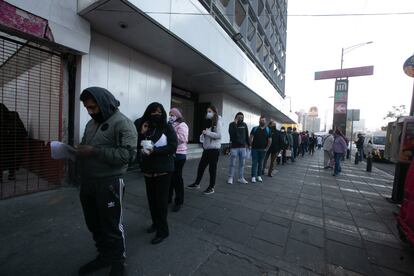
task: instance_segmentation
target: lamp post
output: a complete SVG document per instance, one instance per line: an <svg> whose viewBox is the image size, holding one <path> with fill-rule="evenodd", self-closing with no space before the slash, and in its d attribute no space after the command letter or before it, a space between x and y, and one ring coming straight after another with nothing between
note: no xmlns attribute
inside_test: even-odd
<svg viewBox="0 0 414 276"><path fill-rule="evenodd" d="M290 112L289 110L290 114L292 112L291 103L291 96L286 96L286 98L288 98L290 102Z"/></svg>
<svg viewBox="0 0 414 276"><path fill-rule="evenodd" d="M372 41L367 41L369 42L361 43L344 48L342 48L341 55L341 69L343 69L344 58L344 54L348 53L358 48L366 45L371 44L374 42Z"/></svg>

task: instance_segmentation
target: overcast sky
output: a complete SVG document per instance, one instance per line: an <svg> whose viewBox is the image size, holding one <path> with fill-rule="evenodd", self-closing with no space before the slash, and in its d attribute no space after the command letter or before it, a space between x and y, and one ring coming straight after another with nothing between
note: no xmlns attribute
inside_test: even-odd
<svg viewBox="0 0 414 276"><path fill-rule="evenodd" d="M333 99L328 98L334 94L334 80L314 81L314 72L340 68L341 48L369 41L374 43L357 49L348 53L344 56L344 68L370 65L374 65L374 76L369 76L350 78L348 108L361 109L361 118L366 119L366 127L374 130L385 124L383 118L392 105L398 105L405 104L409 110L410 105L414 79L405 75L402 69L404 61L414 53L414 37L412 28L414 20L414 14L411 15L366 16L320 17L306 17L288 16L287 35L286 95L292 97L292 110L297 111L304 108L307 112L312 105L318 106L323 128L325 113L328 119L329 126L332 122ZM414 0L288 0L288 15L309 14L330 14L402 12L414 12Z"/></svg>

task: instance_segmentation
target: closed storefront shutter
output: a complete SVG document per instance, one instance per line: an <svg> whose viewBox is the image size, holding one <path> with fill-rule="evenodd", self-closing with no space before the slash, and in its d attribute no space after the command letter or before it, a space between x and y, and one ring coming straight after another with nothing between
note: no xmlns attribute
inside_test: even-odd
<svg viewBox="0 0 414 276"><path fill-rule="evenodd" d="M62 62L60 54L42 46L14 37L0 33L0 138L0 159L1 181L0 198L4 198L54 188L59 186L62 178L64 165L61 161L51 160L50 155L50 141L61 140L62 116Z"/></svg>

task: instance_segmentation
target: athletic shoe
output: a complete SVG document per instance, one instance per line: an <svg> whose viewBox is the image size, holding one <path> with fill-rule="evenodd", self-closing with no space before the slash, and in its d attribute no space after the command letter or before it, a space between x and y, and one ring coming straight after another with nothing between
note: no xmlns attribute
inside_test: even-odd
<svg viewBox="0 0 414 276"><path fill-rule="evenodd" d="M256 177L252 177L252 178L251 182L254 183L256 183Z"/></svg>
<svg viewBox="0 0 414 276"><path fill-rule="evenodd" d="M242 184L246 184L249 182L243 178L239 178L241 179L238 179L238 183Z"/></svg>
<svg viewBox="0 0 414 276"><path fill-rule="evenodd" d="M215 188L212 188L208 187L204 192L205 195L213 194L215 192L214 189Z"/></svg>
<svg viewBox="0 0 414 276"><path fill-rule="evenodd" d="M201 186L195 183L192 184L185 187L188 189L199 189L200 187Z"/></svg>
<svg viewBox="0 0 414 276"><path fill-rule="evenodd" d="M259 177L258 175L257 179L257 181L262 182L263 182L263 180L260 175Z"/></svg>
<svg viewBox="0 0 414 276"><path fill-rule="evenodd" d="M229 177L227 183L228 184L233 184L233 178L231 177Z"/></svg>

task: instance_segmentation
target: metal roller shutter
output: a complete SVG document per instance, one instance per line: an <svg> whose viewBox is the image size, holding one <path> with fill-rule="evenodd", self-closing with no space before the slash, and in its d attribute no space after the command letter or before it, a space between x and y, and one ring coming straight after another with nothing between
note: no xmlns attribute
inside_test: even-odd
<svg viewBox="0 0 414 276"><path fill-rule="evenodd" d="M44 47L0 32L0 166L1 176L0 199L54 188L59 186L63 173L64 164L60 161L52 160L50 156L50 141L61 140L62 116L62 62L60 54Z"/></svg>

